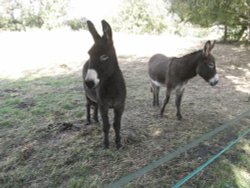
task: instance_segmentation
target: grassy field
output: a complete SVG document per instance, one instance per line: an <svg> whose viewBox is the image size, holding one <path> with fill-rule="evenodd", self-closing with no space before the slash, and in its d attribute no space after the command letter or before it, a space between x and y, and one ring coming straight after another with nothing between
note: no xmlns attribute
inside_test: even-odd
<svg viewBox="0 0 250 188"><path fill-rule="evenodd" d="M150 56L158 52L171 56L178 56L202 48L205 39L191 38L179 38L175 36L130 36L123 34L114 34L115 45L117 49L118 58L126 81L128 93L125 112L122 121L122 128L121 133L124 149L117 151L114 144L114 131L111 129L110 144L110 149L102 150L102 124L84 125L86 113L84 95L82 86L81 69L84 61L88 58L87 51L92 44L92 40L89 34L84 32L54 31L55 32L0 33L1 44L0 49L2 53L0 79L0 187L96 187L100 187L138 169L183 145L226 122L242 112L250 108L250 102L246 102L250 88L250 50L244 47L218 44L213 52L217 60L218 73L220 77L220 83L212 88L199 77L195 78L188 83L183 99L182 108L184 119L180 121L176 120L175 114L174 97L170 101L163 118L158 118L159 108L152 108L152 97L147 71L147 62ZM240 123L207 141L183 155L131 182L125 187L169 187L186 175L219 151L229 142L234 139L243 131L250 127L250 118L244 118ZM206 169L189 181L184 187L247 187L250 183L250 136L248 135L235 147ZM161 90L161 99L163 100L164 90Z"/></svg>

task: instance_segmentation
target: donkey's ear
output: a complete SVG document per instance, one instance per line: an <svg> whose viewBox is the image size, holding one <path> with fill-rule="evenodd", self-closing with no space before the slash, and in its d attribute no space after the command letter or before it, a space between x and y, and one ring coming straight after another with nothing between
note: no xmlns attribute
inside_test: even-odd
<svg viewBox="0 0 250 188"><path fill-rule="evenodd" d="M94 40L95 41L96 41L101 38L96 29L94 25L91 21L87 20L87 24L89 31L91 34Z"/></svg>
<svg viewBox="0 0 250 188"><path fill-rule="evenodd" d="M104 34L104 36L107 40L112 42L112 30L110 25L104 20L102 20L103 36Z"/></svg>
<svg viewBox="0 0 250 188"><path fill-rule="evenodd" d="M214 40L210 47L210 52L211 52L215 45L216 41Z"/></svg>
<svg viewBox="0 0 250 188"><path fill-rule="evenodd" d="M204 47L203 52L205 55L206 56L208 56L210 52L211 44L210 40L206 42Z"/></svg>

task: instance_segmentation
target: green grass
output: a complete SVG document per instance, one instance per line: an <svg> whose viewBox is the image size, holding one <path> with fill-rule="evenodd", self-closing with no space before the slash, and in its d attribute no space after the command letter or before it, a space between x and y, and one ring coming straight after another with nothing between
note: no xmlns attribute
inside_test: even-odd
<svg viewBox="0 0 250 188"><path fill-rule="evenodd" d="M224 155L217 161L212 165L211 165L207 171L207 174L213 174L216 178L214 182L209 186L207 187L216 187L222 188L227 187L232 188L236 187L239 188L248 188L250 184L250 151L249 146L250 148L250 144L248 139L245 139L239 143L238 144L238 145Z"/></svg>
<svg viewBox="0 0 250 188"><path fill-rule="evenodd" d="M0 112L0 148L1 152L0 157L0 187L70 187L74 188L81 187L98 187L102 186L101 175L97 166L95 169L94 160L108 161L112 160L117 161L120 154L115 150L110 150L104 151L101 146L102 138L102 130L100 125L89 134L83 131L84 126L82 120L85 119L85 113L84 96L82 90L82 82L79 72L76 77L72 75L53 77L45 77L30 79L20 79L15 81L5 80L0 81L2 93L0 103L1 107ZM60 131L60 126L58 123L73 122L81 130ZM34 105L18 106L22 103L28 103L33 100ZM49 124L53 124L53 128L49 129Z"/></svg>
<svg viewBox="0 0 250 188"><path fill-rule="evenodd" d="M73 176L77 179L69 181L73 188L84 184L85 180L81 180L79 185L78 179L87 175L89 170L88 166L83 165L85 161L84 158L78 161L78 158L72 159L73 166L63 166L67 159L67 155L71 155L71 149L76 150L75 145L65 149L59 149L68 141L58 137L58 133L55 130L49 131L47 126L58 119L62 122L76 118L82 118L85 112L83 106L83 93L72 91L69 87L75 87L77 82L81 88L80 82L68 76L67 78L62 77L52 78L40 78L31 80L21 79L16 81L6 80L1 81L1 90L3 94L0 101L1 106L0 113L0 130L1 140L0 145L1 153L0 157L1 161L0 166L1 171L0 180L1 187L18 187L28 185L34 186L37 185L42 185L42 187L57 186ZM35 104L31 106L17 107L21 102L27 102L27 98L33 100ZM72 142L77 138L77 135L71 138ZM77 160L77 166L74 160ZM83 148L80 144L78 147Z"/></svg>

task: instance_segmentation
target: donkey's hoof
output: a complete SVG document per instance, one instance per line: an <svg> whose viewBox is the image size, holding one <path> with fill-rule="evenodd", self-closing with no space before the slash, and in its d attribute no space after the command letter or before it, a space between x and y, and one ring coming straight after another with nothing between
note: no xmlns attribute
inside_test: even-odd
<svg viewBox="0 0 250 188"><path fill-rule="evenodd" d="M104 150L109 149L109 146L103 146L103 148Z"/></svg>
<svg viewBox="0 0 250 188"><path fill-rule="evenodd" d="M91 124L91 121L87 121L83 124L86 126Z"/></svg>
<svg viewBox="0 0 250 188"><path fill-rule="evenodd" d="M99 123L99 120L98 119L94 119L95 124L96 123Z"/></svg>
<svg viewBox="0 0 250 188"><path fill-rule="evenodd" d="M103 149L109 149L109 144L105 143L103 145Z"/></svg>
<svg viewBox="0 0 250 188"><path fill-rule="evenodd" d="M116 144L117 151L118 150L119 150L123 149L123 145L120 143Z"/></svg>
<svg viewBox="0 0 250 188"><path fill-rule="evenodd" d="M176 115L178 120L182 120L182 115L180 114L178 114Z"/></svg>

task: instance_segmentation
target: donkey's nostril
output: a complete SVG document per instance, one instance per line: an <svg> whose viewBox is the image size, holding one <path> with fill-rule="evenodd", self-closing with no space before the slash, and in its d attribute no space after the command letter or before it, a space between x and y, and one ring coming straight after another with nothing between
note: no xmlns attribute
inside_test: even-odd
<svg viewBox="0 0 250 188"><path fill-rule="evenodd" d="M94 88L95 84L94 81L88 80L86 80L85 83L87 86L87 87L91 89Z"/></svg>
<svg viewBox="0 0 250 188"><path fill-rule="evenodd" d="M217 80L213 82L210 82L211 87L212 86L215 86L218 82L218 80Z"/></svg>
<svg viewBox="0 0 250 188"><path fill-rule="evenodd" d="M212 77L209 81L209 82L211 86L215 86L219 81L219 77L216 73L214 76L215 77Z"/></svg>

